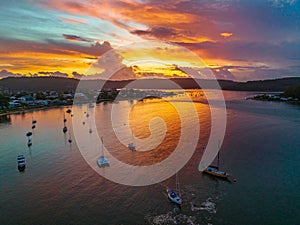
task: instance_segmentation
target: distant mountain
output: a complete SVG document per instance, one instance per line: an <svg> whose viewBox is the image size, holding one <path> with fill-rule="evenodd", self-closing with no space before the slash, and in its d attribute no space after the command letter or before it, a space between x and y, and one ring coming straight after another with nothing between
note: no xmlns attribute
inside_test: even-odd
<svg viewBox="0 0 300 225"><path fill-rule="evenodd" d="M35 77L31 78L25 77L12 77L8 78L0 79L0 90L4 91L4 90L13 92L24 91L28 92L47 91L75 91L80 81L76 79L53 77ZM164 79L158 78L156 79L146 79L132 80L116 81L90 80L82 81L83 87L90 90L96 90L104 84L104 89L117 88L122 88L128 85L128 87L154 89L174 89L174 84L184 89L188 89L199 88L199 86L195 80L191 78L180 78ZM300 84L300 78L281 78L281 79L241 82L237 82L229 80L219 80L219 84L223 90L250 91L284 91L288 88ZM211 80L197 80L203 87L214 88L215 81Z"/></svg>

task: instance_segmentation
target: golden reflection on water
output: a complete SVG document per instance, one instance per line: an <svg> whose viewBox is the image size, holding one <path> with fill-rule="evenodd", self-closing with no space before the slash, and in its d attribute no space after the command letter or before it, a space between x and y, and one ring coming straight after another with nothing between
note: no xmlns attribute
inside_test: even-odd
<svg viewBox="0 0 300 225"><path fill-rule="evenodd" d="M194 126L200 126L200 135L197 147L203 149L202 147L206 145L210 130L210 111L208 105L197 102L191 102L183 101L179 98L173 98L169 99L159 99L139 101L132 103L124 101L118 103L118 115L125 122L118 127L112 127L112 117L111 119L112 104L101 104L95 108L95 119L99 135L103 137L104 143L106 148L114 157L123 162L132 165L142 165L146 166L161 162L169 156L175 149L179 141L181 133L181 121L177 110L179 109L183 116L188 118L188 123L190 123ZM159 124L162 120L165 125L166 129L165 135L161 143L155 148L148 151L137 151L133 152L125 145L119 141L114 131L116 129L125 129L121 126L128 126L132 133L132 136L129 135L126 139L127 143L134 142L135 138L142 140L148 138L151 134L149 126L151 120L156 118L160 118L161 121L152 124L152 132L154 133L159 132L160 127ZM195 120L188 110L192 103L197 111L199 123L201 124L196 123ZM128 119L122 112L122 107L132 107Z"/></svg>

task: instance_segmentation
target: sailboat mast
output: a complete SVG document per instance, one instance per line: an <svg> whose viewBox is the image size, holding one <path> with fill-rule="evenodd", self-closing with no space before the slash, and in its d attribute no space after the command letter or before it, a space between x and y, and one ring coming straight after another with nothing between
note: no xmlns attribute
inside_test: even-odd
<svg viewBox="0 0 300 225"><path fill-rule="evenodd" d="M180 191L179 180L178 176L178 172L176 170L176 193L178 193L180 197L180 194L181 196Z"/></svg>
<svg viewBox="0 0 300 225"><path fill-rule="evenodd" d="M220 141L219 139L218 145L218 149L217 162L217 166L219 169L220 159Z"/></svg>
<svg viewBox="0 0 300 225"><path fill-rule="evenodd" d="M103 142L102 136L101 138L102 146L101 144L102 152L103 157L104 155Z"/></svg>

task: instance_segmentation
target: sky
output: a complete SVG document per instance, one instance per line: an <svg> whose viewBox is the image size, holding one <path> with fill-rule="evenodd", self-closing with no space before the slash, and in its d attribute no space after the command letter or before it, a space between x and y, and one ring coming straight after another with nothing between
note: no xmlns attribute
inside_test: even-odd
<svg viewBox="0 0 300 225"><path fill-rule="evenodd" d="M0 0L0 78L11 76L47 76L78 77L89 72L89 68L109 51L113 51L116 58L112 61L126 67L119 74L122 79L152 75L156 73L165 76L185 76L178 67L197 67L197 63L180 55L183 49L190 51L202 59L204 65L212 70L217 78L242 81L279 78L284 77L300 77L300 2L296 0L144 0L123 0L119 1L109 0L83 0L79 1L59 0ZM156 42L151 52L143 48L131 52L126 46L137 46L136 43L150 42ZM147 60L158 61L164 61L164 66L149 66L149 64L135 64L133 59L138 60L147 54ZM164 58L163 50L169 49ZM162 47L158 47L157 43L162 43ZM173 44L180 47L169 47ZM163 43L169 43L166 48Z"/></svg>

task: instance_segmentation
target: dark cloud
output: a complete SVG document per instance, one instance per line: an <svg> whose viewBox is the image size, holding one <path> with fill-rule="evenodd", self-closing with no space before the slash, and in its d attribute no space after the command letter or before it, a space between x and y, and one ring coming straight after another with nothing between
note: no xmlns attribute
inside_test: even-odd
<svg viewBox="0 0 300 225"><path fill-rule="evenodd" d="M59 77L63 77L65 78L69 77L67 73L63 73L59 71L52 72L46 71L41 71L33 75L36 76L40 76L38 75L47 76Z"/></svg>
<svg viewBox="0 0 300 225"><path fill-rule="evenodd" d="M109 42L105 41L102 44L98 42L89 46L85 45L77 44L73 43L59 42L49 39L43 42L31 41L26 40L6 39L0 39L1 46L0 53L5 54L19 52L30 52L54 54L69 55L77 55L81 53L96 57L100 56L106 52L112 49L112 48Z"/></svg>
<svg viewBox="0 0 300 225"><path fill-rule="evenodd" d="M163 27L154 27L147 30L134 30L130 32L133 34L135 34L141 36L145 36L158 38L160 39L171 38L176 35L176 34L175 30L169 28Z"/></svg>
<svg viewBox="0 0 300 225"><path fill-rule="evenodd" d="M94 40L89 38L85 38L75 35L73 35L63 34L63 36L66 40L75 41L90 42L94 42Z"/></svg>

